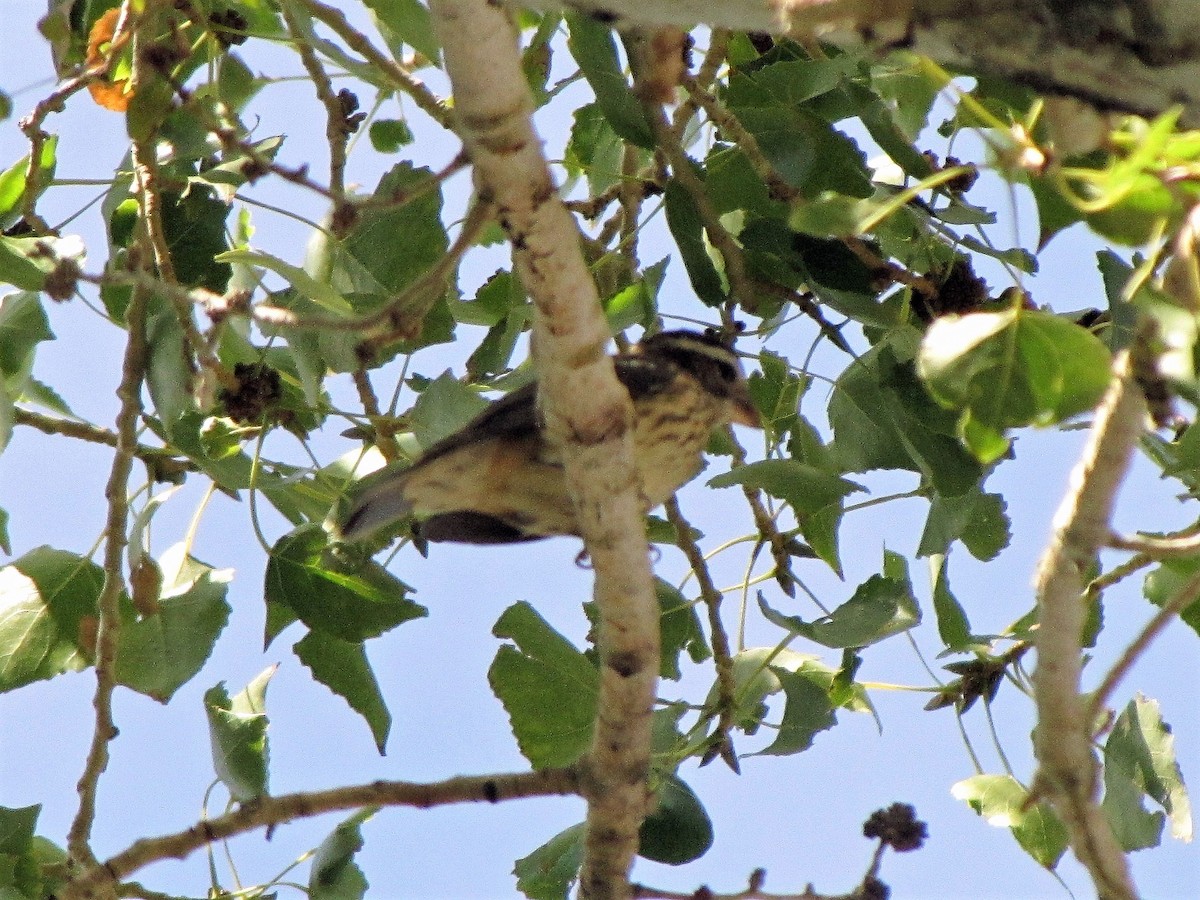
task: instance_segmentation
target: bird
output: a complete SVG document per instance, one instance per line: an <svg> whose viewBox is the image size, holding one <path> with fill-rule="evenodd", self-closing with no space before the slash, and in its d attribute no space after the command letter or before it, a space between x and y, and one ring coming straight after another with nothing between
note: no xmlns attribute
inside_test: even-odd
<svg viewBox="0 0 1200 900"><path fill-rule="evenodd" d="M560 453L548 438L538 405L535 381L493 402L460 430L430 446L410 467L386 470L351 501L339 527L341 541L359 541L409 518L415 520L414 533L425 541L500 544L526 542L557 535L581 535L565 479ZM633 406L633 452L646 512L663 503L704 467L702 455L713 429L733 422L762 427L733 346L714 329L659 331L614 358L615 375L630 394Z"/></svg>

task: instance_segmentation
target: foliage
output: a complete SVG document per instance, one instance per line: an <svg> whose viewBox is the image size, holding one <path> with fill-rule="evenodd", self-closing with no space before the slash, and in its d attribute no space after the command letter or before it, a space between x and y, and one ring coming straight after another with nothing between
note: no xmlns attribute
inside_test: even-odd
<svg viewBox="0 0 1200 900"><path fill-rule="evenodd" d="M548 138L614 333L622 342L676 318L746 326L740 342L765 439L747 453L732 433L713 435L715 494L747 497L746 540L716 549L682 515L647 520L652 541L713 554L745 551L744 598L757 583L762 645L714 635L704 578L657 586L663 624L662 705L655 713L654 807L642 828L642 856L677 866L704 855L714 837L702 799L685 781L698 760L801 753L838 725L837 711L872 712L875 689L857 676L862 660L919 628L949 656L953 683L918 685L963 715L975 701L1029 690L1021 659L1037 621L1032 613L999 630L971 624L985 613L951 593L949 559L996 560L1012 535L999 475L1023 464L1018 437L1030 428L1076 427L1107 391L1114 354L1140 347L1138 376L1160 427L1143 438L1145 457L1192 502L1200 485L1200 432L1179 420L1173 398L1200 399L1195 360L1200 288L1194 245L1200 139L1171 112L1153 120L1119 116L1102 144L1070 158L1056 158L1040 98L1011 86L953 78L930 61L900 51L880 60L817 44L698 31L695 72L671 87L679 103L668 120L629 74L634 42L585 15L520 14L523 66L535 105L570 125ZM469 420L492 393L512 391L533 376L517 349L535 314L517 276L505 267L477 276L501 234L451 177L464 165L443 149L449 106L408 73L432 74L443 64L428 8L415 0L369 2L375 33L310 0L144 3L55 3L42 31L64 79L86 59L102 67L67 104L103 103L111 130L127 129L132 149L106 187L85 256L70 219L52 231L39 213L58 193L57 156L82 134L48 135L50 108L25 125L30 150L0 171L0 450L24 427L105 445L142 463L144 483L107 497L129 552L97 563L98 548L36 547L0 568L0 692L87 669L164 703L203 670L215 775L240 805L268 794L266 672L230 698L223 674L205 666L228 621L230 571L192 558L190 537L153 558L147 526L175 483L201 483L246 502L262 545L261 570L238 575L261 595L264 642L302 628L293 650L315 679L350 704L382 754L393 723L369 650L427 615L411 597L427 571L409 534L395 564L330 536L342 494L384 461L404 463ZM578 647L523 601L501 614L488 680L526 760L535 770L577 763L590 745L599 677L593 649ZM1154 702L1140 697L1118 715L1104 744L1104 807L1125 850L1158 846L1166 821L1174 838L1190 838L1190 811L1169 728ZM38 363L54 320L93 312L131 348L124 359L95 360L94 375L147 402L115 429L72 413L66 376ZM887 534L882 562L830 609L796 601L799 560L846 576L842 523L863 508L907 499L927 508L919 535ZM316 87L327 115L329 172L288 155L298 136L257 134L256 113L279 79L261 74L257 54L282 41ZM1068 847L1064 823L1008 770L960 780L953 793L1052 871ZM1106 249L1099 257L1107 309L1055 309L1023 287L1051 238L1082 222L1109 243L1142 248L1127 260ZM38 809L0 810L0 882L7 897L47 897L55 891L64 851L35 833ZM310 896L363 896L361 812L341 823L313 857ZM574 825L516 863L517 886L529 897L563 897L579 871L583 829ZM997 245L998 219L976 178L1031 194L1040 225L1037 247ZM286 257L255 243L276 225L270 191L285 183L313 196L322 208ZM1145 596L1161 608L1196 575L1198 555L1176 553L1153 561ZM928 148L976 135L987 149L976 162L940 161ZM671 242L670 258L645 264L637 253L651 233ZM346 149L377 186L361 194L347 187ZM1086 596L1096 606L1093 640L1125 641L1103 633L1101 577ZM907 553L932 562L929 590L913 584ZM908 488L894 496L876 489L880 470L902 473ZM667 300L666 276L690 283L696 301ZM103 503L100 485L71 483L79 503ZM450 346L465 363L445 371L433 345ZM1001 273L1012 285L993 290L975 270ZM103 631L118 635L110 659L99 654ZM8 515L0 510L0 548L10 551ZM364 33L391 67L351 40ZM1200 632L1200 601L1181 613ZM377 398L371 379L394 386Z"/></svg>

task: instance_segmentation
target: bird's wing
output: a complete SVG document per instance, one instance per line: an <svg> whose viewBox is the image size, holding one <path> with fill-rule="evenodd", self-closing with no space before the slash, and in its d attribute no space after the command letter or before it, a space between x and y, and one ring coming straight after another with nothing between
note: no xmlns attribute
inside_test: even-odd
<svg viewBox="0 0 1200 900"><path fill-rule="evenodd" d="M503 438L513 440L533 436L540 429L540 418L536 403L536 383L532 382L491 403L463 428L435 443L423 453L414 466L420 466L469 445L496 438Z"/></svg>

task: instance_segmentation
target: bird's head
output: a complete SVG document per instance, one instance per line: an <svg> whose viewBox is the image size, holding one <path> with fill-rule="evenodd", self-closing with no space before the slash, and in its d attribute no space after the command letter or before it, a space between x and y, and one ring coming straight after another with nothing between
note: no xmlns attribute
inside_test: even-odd
<svg viewBox="0 0 1200 900"><path fill-rule="evenodd" d="M715 396L732 402L732 422L753 427L761 427L761 420L751 398L739 359L733 349L731 339L726 339L713 328L702 332L682 329L663 331L646 337L634 348L635 352L648 358L668 361L694 378L702 388Z"/></svg>

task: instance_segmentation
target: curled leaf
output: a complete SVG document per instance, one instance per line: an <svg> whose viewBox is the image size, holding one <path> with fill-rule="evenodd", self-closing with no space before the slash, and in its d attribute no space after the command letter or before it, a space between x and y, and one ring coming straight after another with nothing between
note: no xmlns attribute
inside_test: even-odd
<svg viewBox="0 0 1200 900"><path fill-rule="evenodd" d="M115 32L122 8L117 6L101 15L93 25L89 34L85 64L90 69L102 65L117 54L122 52L129 39L129 31L124 32L114 41ZM110 74L105 74L88 83L88 90L96 104L113 111L126 112L134 92L127 77L114 77Z"/></svg>

